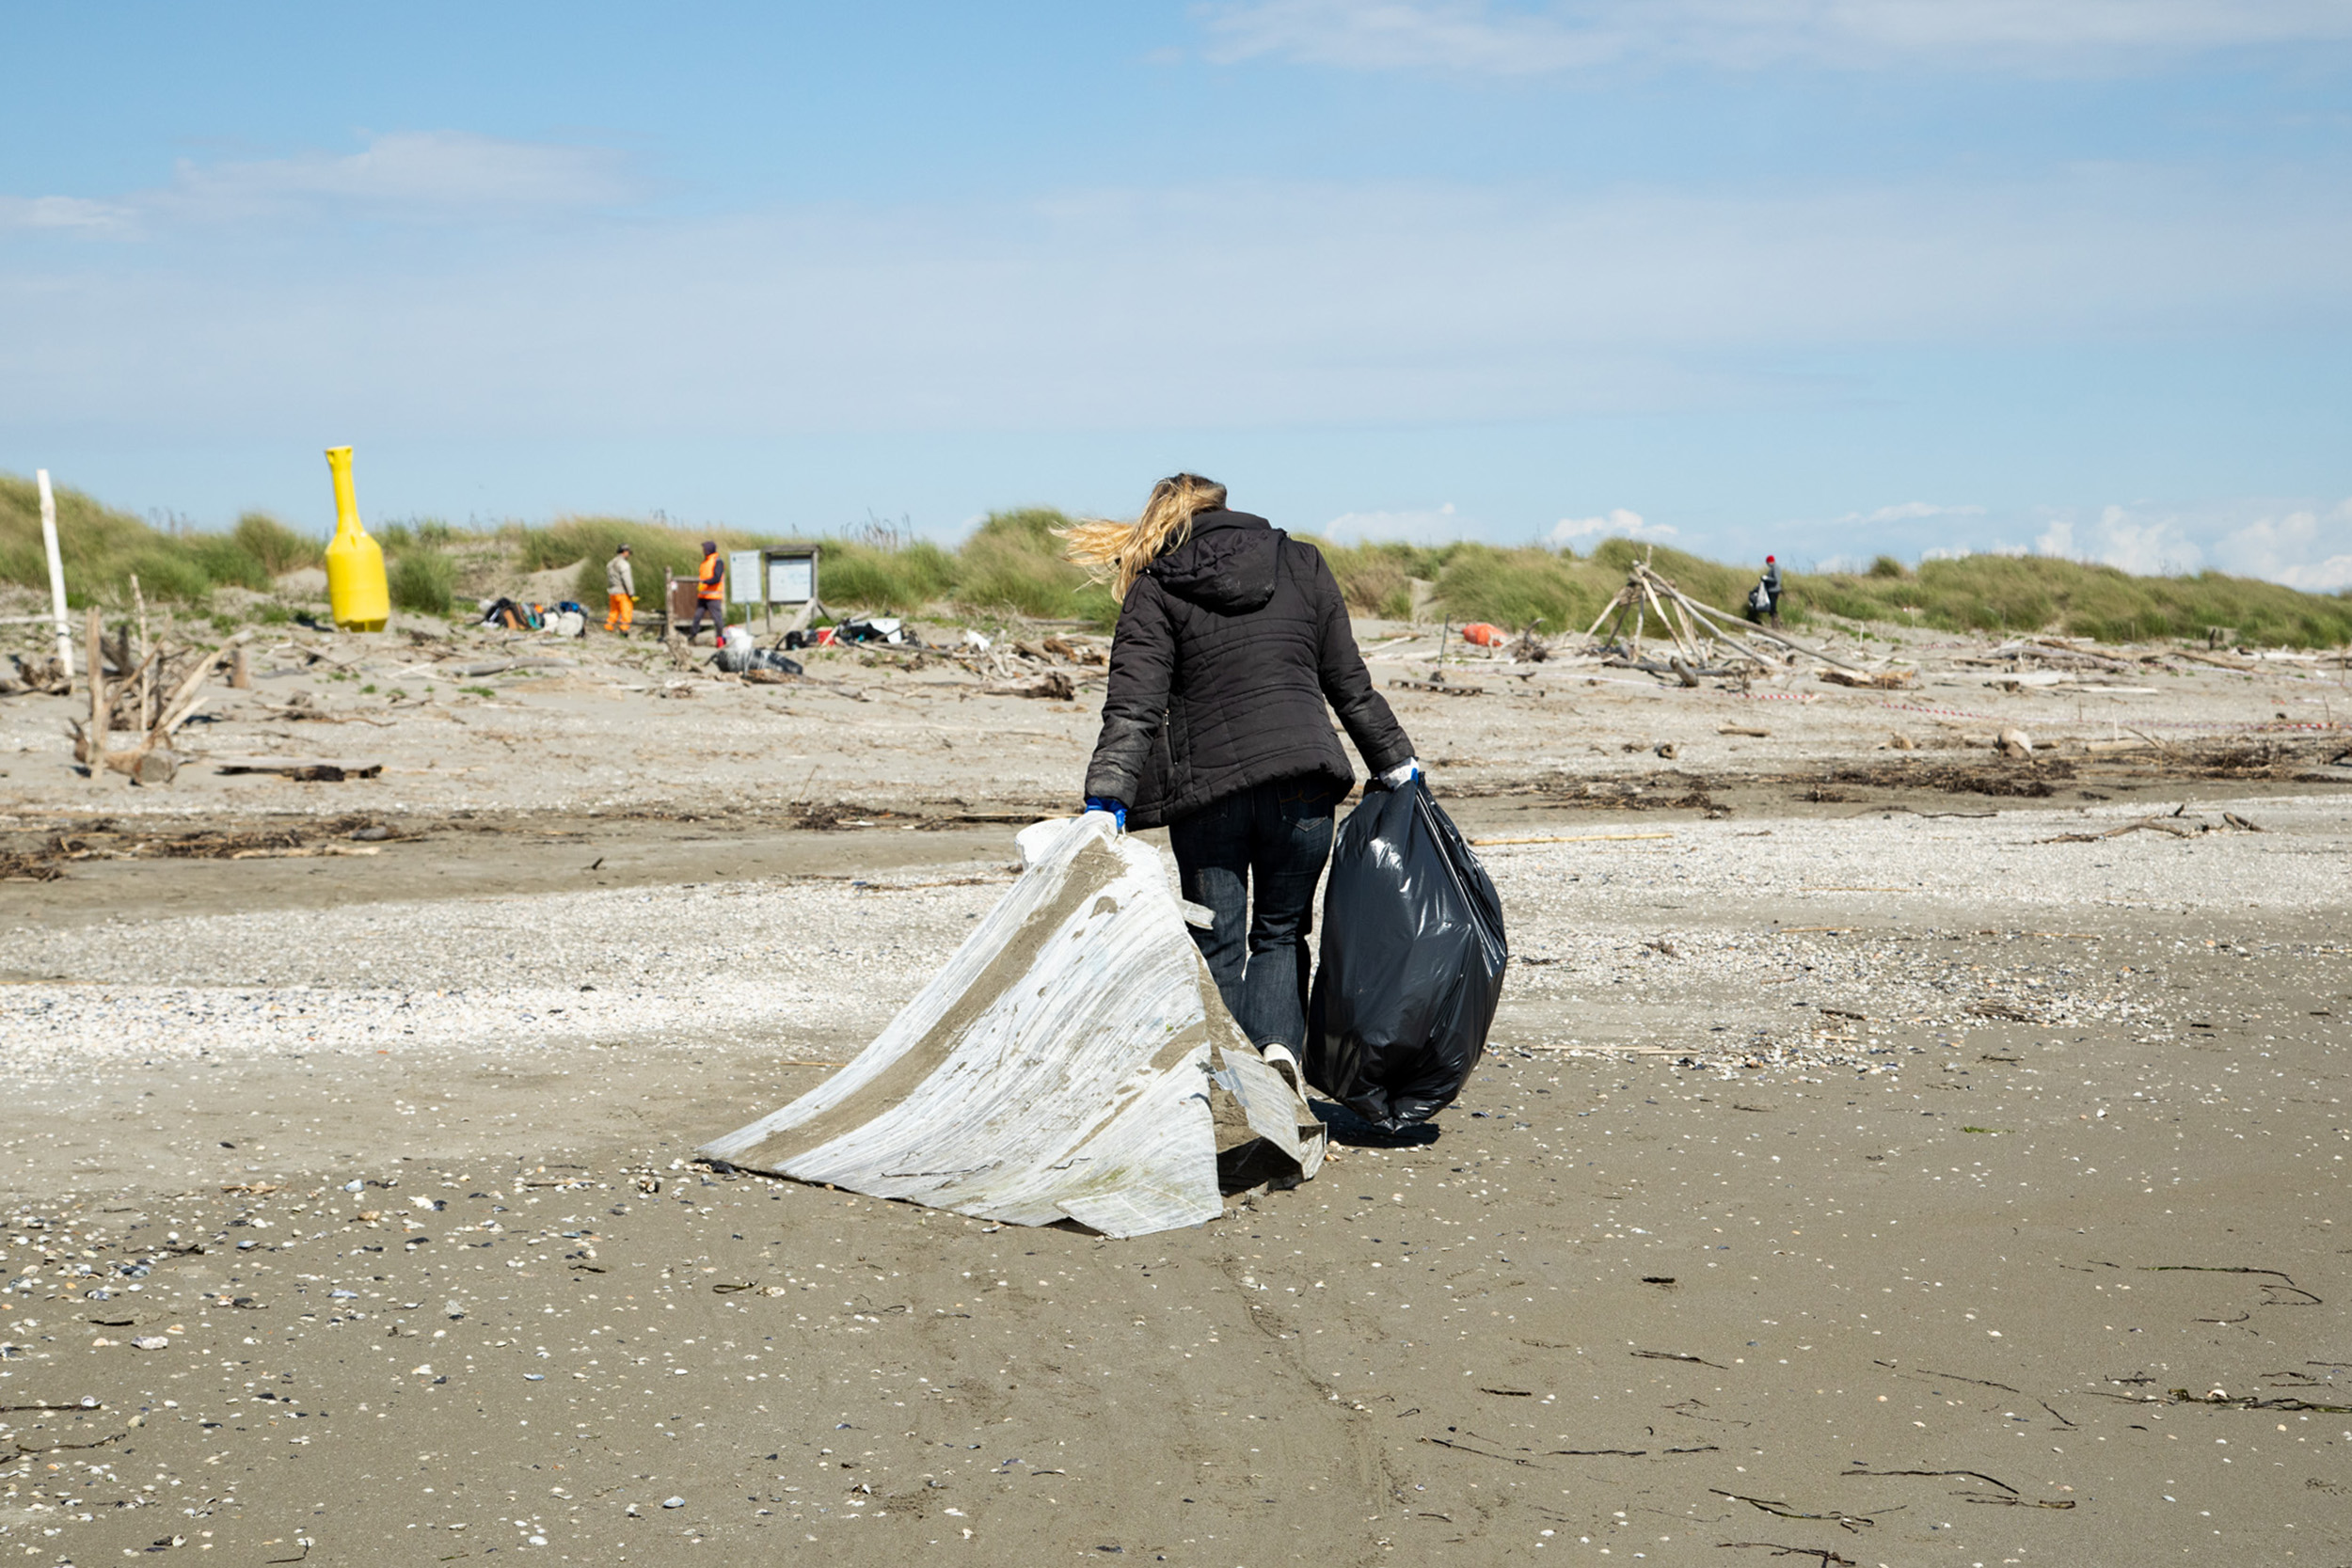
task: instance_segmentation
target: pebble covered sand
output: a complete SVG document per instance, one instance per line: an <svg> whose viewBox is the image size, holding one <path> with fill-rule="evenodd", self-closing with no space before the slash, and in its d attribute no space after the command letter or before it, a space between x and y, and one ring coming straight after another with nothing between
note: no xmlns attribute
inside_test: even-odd
<svg viewBox="0 0 2352 1568"><path fill-rule="evenodd" d="M52 1567L157 1556L225 1562L1041 1562L1114 1560L1208 1568L1378 1561L2088 1566L2352 1561L2352 1323L2347 759L2340 666L2155 651L2105 687L1998 664L1987 641L1904 635L1840 647L1919 659L1912 689L1837 689L1795 668L1740 692L1597 669L1449 658L1441 694L1427 641L1376 648L1376 672L1502 891L1515 956L1486 1059L1430 1128L1386 1138L1333 1114L1337 1151L1312 1182L1234 1194L1219 1220L1132 1242L1006 1226L692 1164L694 1148L818 1085L920 987L1009 882L1010 835L1025 814L1068 808L1100 691L1079 669L1074 702L984 694L972 671L825 661L822 686L747 688L593 641L566 671L439 677L480 649L292 640L201 736L206 751L366 754L379 777L299 784L191 766L167 788L91 787L60 761L60 699L0 703L0 853L16 856L0 901L0 1557ZM2003 728L2031 731L2031 756L1999 755Z"/></svg>

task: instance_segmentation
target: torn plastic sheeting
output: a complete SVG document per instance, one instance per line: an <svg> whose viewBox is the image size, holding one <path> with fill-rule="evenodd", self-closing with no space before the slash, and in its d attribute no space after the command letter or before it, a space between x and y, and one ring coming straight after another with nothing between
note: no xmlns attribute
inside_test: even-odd
<svg viewBox="0 0 2352 1568"><path fill-rule="evenodd" d="M1203 1222L1222 1212L1220 1169L1305 1178L1320 1165L1326 1136L1298 1092L1257 1053L1223 1006L1154 850L1117 832L1107 815L1038 823L1019 835L1026 870L927 987L855 1059L809 1094L702 1148L715 1162L1010 1223L1040 1226L1068 1219L1121 1238Z"/></svg>

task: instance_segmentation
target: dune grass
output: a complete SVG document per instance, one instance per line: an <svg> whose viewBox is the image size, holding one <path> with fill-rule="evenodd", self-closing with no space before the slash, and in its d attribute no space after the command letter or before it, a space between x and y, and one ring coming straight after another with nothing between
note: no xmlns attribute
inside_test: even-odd
<svg viewBox="0 0 2352 1568"><path fill-rule="evenodd" d="M961 548L954 601L974 610L1049 619L1079 619L1105 627L1115 624L1118 607L1107 589L1089 580L1084 570L1068 561L1054 530L1069 526L1072 519L1055 509L1033 507L991 514Z"/></svg>
<svg viewBox="0 0 2352 1568"><path fill-rule="evenodd" d="M1648 556L1656 569L1699 598L1730 608L1740 600L1753 578L1740 568L1724 566L1686 553L1611 539L1587 555L1538 546L1501 547L1470 542L1429 547L1393 543L1334 546L1318 541L1354 611L1402 620L1409 611L1414 578L1435 586L1431 612L1457 624L1483 621L1515 631L1531 627L1547 636L1585 629L1625 581L1629 562Z"/></svg>
<svg viewBox="0 0 2352 1568"><path fill-rule="evenodd" d="M265 574L272 578L292 570L323 565L325 541L298 532L274 517L260 512L249 512L241 516L230 537L260 564Z"/></svg>
<svg viewBox="0 0 2352 1568"><path fill-rule="evenodd" d="M659 610L663 570L692 578L701 560L700 540L715 536L723 549L747 547L761 542L745 535L713 535L644 520L601 515L562 517L548 525L509 531L517 567L527 573L577 564L572 596L583 605L601 606L606 601L606 564L623 543L630 546L634 580L642 603Z"/></svg>
<svg viewBox="0 0 2352 1568"><path fill-rule="evenodd" d="M2211 628L2223 628L2237 641L2263 645L2335 646L2352 640L2352 594L2317 595L2267 582L2210 572L2182 577L2137 577L2111 567L2038 557L1983 555L1924 562L1915 571L1883 557L1867 573L1791 576L1789 593L1812 610L1854 619L1915 624L1949 631L2028 632L2048 629L2116 642L2176 638L2203 641Z"/></svg>
<svg viewBox="0 0 2352 1568"><path fill-rule="evenodd" d="M1445 561L1461 546L1427 546L1398 543L1374 543L1352 546L1333 544L1311 536L1295 535L1322 551L1352 611L1388 619L1406 620L1411 615L1414 580L1434 582L1441 574Z"/></svg>
<svg viewBox="0 0 2352 1568"><path fill-rule="evenodd" d="M167 534L125 512L105 506L79 490L59 487L56 493L60 545L71 606L127 603L134 575L146 600L199 608L208 604L216 586L268 587L269 573L262 562L233 534ZM0 580L45 590L48 571L40 534L38 489L31 480L0 473Z"/></svg>
<svg viewBox="0 0 2352 1568"><path fill-rule="evenodd" d="M394 608L418 613L443 616L452 612L457 563L448 552L437 548L412 545L392 557L387 569L389 601Z"/></svg>
<svg viewBox="0 0 2352 1568"><path fill-rule="evenodd" d="M1828 617L1958 631L2063 633L2117 641L2176 638L2202 641L2214 626L2247 643L2331 647L2352 641L2352 594L2322 595L2216 573L2153 578L2048 557L1976 556L1910 567L1883 556L1862 573L1788 574L1783 618L1797 625ZM1356 614L1401 620L1410 615L1416 581L1432 585L1428 614L1554 635L1583 631L1625 580L1629 562L1641 557L1695 598L1735 613L1755 579L1755 565L1724 563L1621 538L1602 541L1588 553L1474 544L1343 546L1306 538L1323 552ZM1116 623L1117 604L1066 558L1055 531L1071 520L1054 508L1029 507L993 513L954 549L878 526L822 539L819 594L834 611L910 615L932 607L978 618L1075 620L1106 629ZM657 606L664 569L691 578L706 537L731 550L809 541L608 515L568 515L542 525L468 530L433 517L387 522L372 530L387 552L394 604L412 612L448 614L460 576L573 568L572 596L591 607L603 604L605 564L619 543L630 544L641 599ZM215 588L232 585L265 593L276 576L322 562L325 541L260 513L246 513L228 533L167 533L72 489L56 493L71 602L124 605L134 572L148 600L206 607ZM46 588L35 489L30 481L0 473L0 581Z"/></svg>

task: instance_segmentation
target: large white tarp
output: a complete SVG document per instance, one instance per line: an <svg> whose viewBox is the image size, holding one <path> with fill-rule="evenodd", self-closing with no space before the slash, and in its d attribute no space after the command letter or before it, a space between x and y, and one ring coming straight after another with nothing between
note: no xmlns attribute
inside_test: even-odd
<svg viewBox="0 0 2352 1568"><path fill-rule="evenodd" d="M715 1162L1014 1224L1041 1225L1068 1220L1121 1238L1202 1222L1221 1212L1220 1153L1230 1180L1311 1177L1325 1153L1325 1133L1298 1090L1258 1053L1223 1006L1155 851L1117 832L1106 815L1039 823L1020 834L1025 871L922 992L856 1058L810 1093L701 1149Z"/></svg>

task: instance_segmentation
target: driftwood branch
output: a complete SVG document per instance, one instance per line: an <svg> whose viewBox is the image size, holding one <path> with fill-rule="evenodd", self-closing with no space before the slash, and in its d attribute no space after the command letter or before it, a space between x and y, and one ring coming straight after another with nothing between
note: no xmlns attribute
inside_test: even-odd
<svg viewBox="0 0 2352 1568"><path fill-rule="evenodd" d="M1876 1520L1870 1516L1847 1514L1841 1511L1832 1510L1821 1513L1807 1513L1796 1511L1786 1501L1761 1498L1708 1487L1713 1494L1746 1503L1772 1515L1788 1519L1834 1523L1850 1532L1858 1532L1859 1528L1874 1527Z"/></svg>
<svg viewBox="0 0 2352 1568"><path fill-rule="evenodd" d="M1883 1478L1905 1477L1937 1478L1966 1477L1981 1481L2012 1495L2018 1495L2017 1488L1981 1472L1964 1469L1915 1469L1874 1470L1855 1467L1840 1473L1843 1478L1863 1477Z"/></svg>

